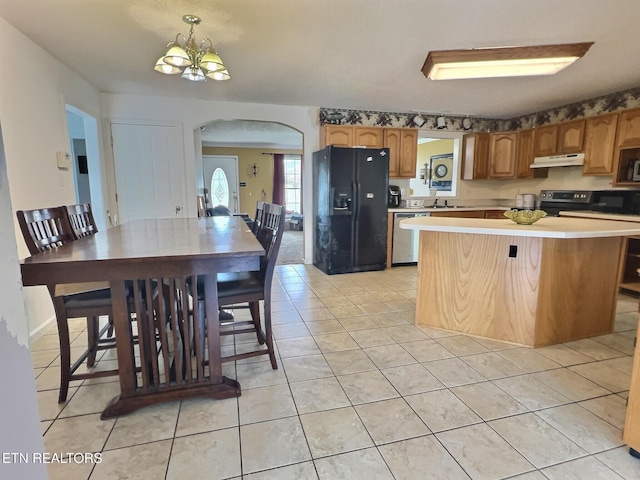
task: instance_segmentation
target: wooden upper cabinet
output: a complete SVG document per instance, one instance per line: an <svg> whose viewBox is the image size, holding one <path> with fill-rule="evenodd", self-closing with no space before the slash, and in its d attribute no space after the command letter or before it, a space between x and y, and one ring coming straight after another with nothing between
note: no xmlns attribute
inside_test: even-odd
<svg viewBox="0 0 640 480"><path fill-rule="evenodd" d="M551 125L549 126L540 127L535 129L533 153L534 157L550 156L556 154L557 139L558 133L558 125Z"/></svg>
<svg viewBox="0 0 640 480"><path fill-rule="evenodd" d="M617 140L617 147L636 147L640 146L640 108L638 109L628 110L620 113L619 118Z"/></svg>
<svg viewBox="0 0 640 480"><path fill-rule="evenodd" d="M549 168L541 168L533 169L529 167L533 162L534 155L533 154L535 130L531 129L526 130L522 130L518 132L518 147L516 159L516 178L520 179L537 178L544 178L548 177Z"/></svg>
<svg viewBox="0 0 640 480"><path fill-rule="evenodd" d="M321 127L321 136L320 147L323 148L329 145L334 145L340 147L352 147L354 144L354 126L336 125L325 125Z"/></svg>
<svg viewBox="0 0 640 480"><path fill-rule="evenodd" d="M585 157L583 169L583 175L613 175L614 154L619 114L615 113L590 118L586 120L584 149Z"/></svg>
<svg viewBox="0 0 640 480"><path fill-rule="evenodd" d="M383 129L374 127L369 128L365 127L354 127L354 133L353 146L359 147L364 146L370 148L383 148Z"/></svg>
<svg viewBox="0 0 640 480"><path fill-rule="evenodd" d="M585 120L577 120L571 122L563 123L558 125L557 142L556 154L566 154L579 153L583 152L584 146L585 124Z"/></svg>
<svg viewBox="0 0 640 480"><path fill-rule="evenodd" d="M576 120L555 125L551 125L535 128L533 153L533 157L550 156L560 154L564 154L579 153L583 152L584 144L585 120Z"/></svg>
<svg viewBox="0 0 640 480"><path fill-rule="evenodd" d="M488 178L515 178L516 172L516 160L518 135L515 131L508 133L492 133L490 136L490 143L489 156L490 160L489 167Z"/></svg>
<svg viewBox="0 0 640 480"><path fill-rule="evenodd" d="M417 129L388 128L384 128L384 135L383 146L389 148L390 152L389 165L389 176L399 178L416 178L417 156Z"/></svg>
<svg viewBox="0 0 640 480"><path fill-rule="evenodd" d="M400 168L400 176L407 178L416 178L417 158L417 148L418 132L414 129L401 129Z"/></svg>
<svg viewBox="0 0 640 480"><path fill-rule="evenodd" d="M490 133L473 133L463 135L463 155L461 173L462 171L462 179L467 180L488 178L489 168Z"/></svg>
<svg viewBox="0 0 640 480"><path fill-rule="evenodd" d="M389 159L389 177L400 177L400 166L401 144L401 129L384 129L383 136L384 146L388 148L390 152Z"/></svg>

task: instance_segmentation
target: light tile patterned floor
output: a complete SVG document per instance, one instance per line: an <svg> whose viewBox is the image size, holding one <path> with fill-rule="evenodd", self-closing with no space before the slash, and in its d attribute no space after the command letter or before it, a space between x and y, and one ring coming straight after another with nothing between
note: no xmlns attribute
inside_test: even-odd
<svg viewBox="0 0 640 480"><path fill-rule="evenodd" d="M638 300L620 295L614 334L534 350L494 341L414 326L416 267L400 267L379 272L326 276L311 266L289 265L277 267L273 296L275 333L279 370L272 370L266 357L225 365L225 374L241 381L243 396L226 400L192 399L151 406L117 419L101 421L98 415L108 400L119 392L116 377L73 383L67 404L57 405L59 361L55 329L32 346L45 445L48 452L104 452L101 464L52 464L49 472L51 479L213 479L290 480L465 479L640 479L640 461L631 457L621 439L632 364L633 343L638 321ZM73 346L87 344L83 320L72 321ZM106 352L96 368L113 368L113 352ZM253 337L237 337L235 349L246 348ZM233 337L225 337L225 349L234 349Z"/></svg>

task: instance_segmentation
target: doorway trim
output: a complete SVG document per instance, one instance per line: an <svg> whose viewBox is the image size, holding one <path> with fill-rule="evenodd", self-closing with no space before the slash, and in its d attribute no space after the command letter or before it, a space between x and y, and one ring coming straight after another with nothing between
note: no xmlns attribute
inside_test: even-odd
<svg viewBox="0 0 640 480"><path fill-rule="evenodd" d="M105 216L105 201L103 175L103 163L101 160L99 138L98 123L95 117L74 106L69 104L65 104L65 111L77 116L83 120L83 133L85 142L87 161L89 173L90 194L92 210L96 224L99 230L104 230L107 226ZM70 151L73 152L73 140L80 138L72 135L75 132L70 132L68 128L68 123L65 118ZM77 186L78 178L78 170L74 156L72 163L73 167L74 182ZM78 194L76 189L76 201L78 201Z"/></svg>

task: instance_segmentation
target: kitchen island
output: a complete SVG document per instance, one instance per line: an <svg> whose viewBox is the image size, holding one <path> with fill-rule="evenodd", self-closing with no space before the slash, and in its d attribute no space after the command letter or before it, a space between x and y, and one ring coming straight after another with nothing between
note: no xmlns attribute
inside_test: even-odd
<svg viewBox="0 0 640 480"><path fill-rule="evenodd" d="M416 324L530 346L542 346L609 333L613 330L617 290L618 268L624 236L640 235L640 224L593 219L546 217L531 225L517 225L507 219L418 217L400 222L401 228L420 230L416 308Z"/></svg>

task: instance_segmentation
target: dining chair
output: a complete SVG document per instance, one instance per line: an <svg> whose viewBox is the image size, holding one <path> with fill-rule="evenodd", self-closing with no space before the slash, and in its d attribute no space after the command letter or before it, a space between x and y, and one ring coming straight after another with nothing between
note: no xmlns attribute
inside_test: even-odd
<svg viewBox="0 0 640 480"><path fill-rule="evenodd" d="M92 213L91 205L87 203L71 205L65 206L74 237L76 239L95 234L98 230Z"/></svg>
<svg viewBox="0 0 640 480"><path fill-rule="evenodd" d="M262 223L262 219L264 208L266 202L262 201L258 201L256 204L256 211L251 230L254 235L257 235L258 230L259 230Z"/></svg>
<svg viewBox="0 0 640 480"><path fill-rule="evenodd" d="M252 351L222 357L223 362L232 361L262 355L269 355L273 370L278 368L273 347L271 298L272 281L279 249L284 229L284 208L279 205L264 203L264 215L269 215L274 226L262 225L257 234L257 239L265 250L265 254L261 259L259 271L253 271L233 273L219 273L217 277L218 298L219 306L227 309L248 308L251 315L251 320L235 320L231 323L224 325L228 328L221 331L220 335L232 335L255 332L260 345L266 345L266 349L262 348ZM198 306L201 313L200 318L204 318L203 285L198 284ZM260 316L260 301L264 302L264 329L262 328Z"/></svg>
<svg viewBox="0 0 640 480"><path fill-rule="evenodd" d="M59 404L66 400L70 381L109 376L118 374L118 370L107 370L95 372L75 373L86 359L88 368L94 367L97 351L116 347L114 338L102 338L109 327L109 323L100 329L99 316L112 316L111 293L109 288L92 289L94 284L74 284L74 294L56 289L57 285L47 285L54 307L58 331L61 361L61 376L59 398ZM74 232L65 207L55 207L17 212L18 221L25 241L32 256L61 246L75 240ZM68 319L87 317L87 326L88 348L72 365Z"/></svg>

